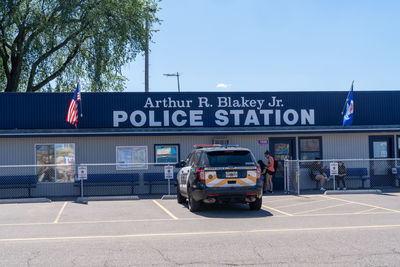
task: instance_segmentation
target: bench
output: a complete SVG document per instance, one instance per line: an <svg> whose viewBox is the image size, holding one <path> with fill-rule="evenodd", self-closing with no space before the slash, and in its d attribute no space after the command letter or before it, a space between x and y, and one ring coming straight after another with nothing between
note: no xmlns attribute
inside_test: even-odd
<svg viewBox="0 0 400 267"><path fill-rule="evenodd" d="M361 180L362 182L362 188L365 188L365 181L370 180L370 178L368 175L368 169L366 168L346 168L346 175L344 178L345 181L352 181ZM330 170L326 168L325 172L331 181L334 178L330 176Z"/></svg>
<svg viewBox="0 0 400 267"><path fill-rule="evenodd" d="M165 179L164 173L144 173L144 185L148 185L149 187L149 194L152 194L152 186L155 185L167 185L168 187L168 181L169 180ZM170 186L174 181L174 179L170 179L173 181L170 181ZM177 173L174 173L174 178L176 177Z"/></svg>
<svg viewBox="0 0 400 267"><path fill-rule="evenodd" d="M368 175L368 169L366 168L346 168L346 173L347 173L344 179L346 181L353 181L358 180L362 181L362 188L365 188L365 181L370 180L370 178ZM330 171L329 169L325 169L324 172L326 173L329 178L329 180L333 180L333 177L330 176ZM319 189L319 181L316 181L316 188Z"/></svg>
<svg viewBox="0 0 400 267"><path fill-rule="evenodd" d="M37 176L35 175L19 175L17 176L0 176L0 189L10 189L27 188L28 190L28 196L31 197L31 188L35 188L37 183Z"/></svg>
<svg viewBox="0 0 400 267"><path fill-rule="evenodd" d="M83 187L97 187L120 186L130 186L132 195L134 192L134 186L139 185L139 175L136 173L120 173L106 174L103 173L99 174L87 174L87 180L83 180ZM81 186L81 180L75 180L74 186Z"/></svg>

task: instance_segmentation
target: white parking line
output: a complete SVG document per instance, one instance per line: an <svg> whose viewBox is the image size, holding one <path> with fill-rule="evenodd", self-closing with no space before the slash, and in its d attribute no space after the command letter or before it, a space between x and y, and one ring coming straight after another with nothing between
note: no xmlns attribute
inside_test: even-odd
<svg viewBox="0 0 400 267"><path fill-rule="evenodd" d="M158 202L155 200L152 201L158 206L171 217L175 220L178 220L178 218L174 215L167 209Z"/></svg>
<svg viewBox="0 0 400 267"><path fill-rule="evenodd" d="M59 220L62 214L62 213L64 210L67 204L67 202L64 202L64 203L55 220L54 223L58 223Z"/></svg>
<svg viewBox="0 0 400 267"><path fill-rule="evenodd" d="M335 207L346 206L344 205L348 205L351 203L343 203L341 204L333 205L325 207L313 209L312 210L308 210L300 212L294 213L294 215L298 215L302 214L316 211L321 210L327 209Z"/></svg>
<svg viewBox="0 0 400 267"><path fill-rule="evenodd" d="M343 230L351 230L374 229L395 228L399 228L400 224L394 224L392 225L369 225L347 226L323 227L301 228L291 228L269 229L243 230L221 231L199 232L191 232L169 233L140 234L113 235L91 236L76 236L54 237L47 237L25 238L10 238L0 239L0 242L6 242L29 241L49 241L76 240L99 239L131 238L159 237L184 236L216 235L243 234L259 233L278 232L291 232L314 231L320 231Z"/></svg>
<svg viewBox="0 0 400 267"><path fill-rule="evenodd" d="M113 223L124 223L145 222L153 222L168 221L172 221L176 220L172 218L169 218L165 219L137 219L115 220L110 220L88 221L74 221L66 222L68 221L58 222L57 225L76 224L92 224ZM18 223L0 224L0 227L21 226L29 226L50 225L54 225L54 222L33 222L31 223ZM214 218L201 218L195 217L197 218L179 218L179 220L214 220Z"/></svg>
<svg viewBox="0 0 400 267"><path fill-rule="evenodd" d="M366 213L377 209L379 208L375 207L370 209L359 211L361 212L354 213L357 214L361 214L365 212L366 212Z"/></svg>
<svg viewBox="0 0 400 267"><path fill-rule="evenodd" d="M382 209L383 210L390 211L396 213L400 213L400 210L396 210L382 207L374 205L372 205L360 202L346 200L344 199L334 197L330 197L323 195L320 196L322 197L337 200L345 202L352 204L355 204L369 207L374 208Z"/></svg>
<svg viewBox="0 0 400 267"><path fill-rule="evenodd" d="M264 205L261 206L264 207L264 208L272 210L288 216L293 216L292 214L279 210L275 208Z"/></svg>
<svg viewBox="0 0 400 267"><path fill-rule="evenodd" d="M331 199L323 199L321 200L314 200L310 202L306 202L298 203L282 206L278 206L277 208L281 208L292 207L301 205L312 204L319 202L329 201Z"/></svg>

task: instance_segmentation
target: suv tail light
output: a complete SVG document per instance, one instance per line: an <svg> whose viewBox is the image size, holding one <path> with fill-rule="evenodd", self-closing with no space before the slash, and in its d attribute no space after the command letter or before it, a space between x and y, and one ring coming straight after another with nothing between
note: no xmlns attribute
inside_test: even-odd
<svg viewBox="0 0 400 267"><path fill-rule="evenodd" d="M261 180L261 171L260 167L257 167L257 175L256 179L259 180Z"/></svg>
<svg viewBox="0 0 400 267"><path fill-rule="evenodd" d="M196 170L195 170L198 175L198 178L201 180L205 180L205 174L204 169L200 168L196 168Z"/></svg>

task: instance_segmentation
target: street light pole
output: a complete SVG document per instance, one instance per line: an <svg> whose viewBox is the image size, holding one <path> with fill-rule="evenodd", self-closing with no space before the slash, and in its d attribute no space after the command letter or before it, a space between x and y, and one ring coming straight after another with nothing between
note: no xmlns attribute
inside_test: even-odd
<svg viewBox="0 0 400 267"><path fill-rule="evenodd" d="M175 75L175 73L169 74L163 74L163 75L168 77L175 76L177 77L177 80L178 92L180 92L180 86L179 77L181 74L180 75L178 71Z"/></svg>
<svg viewBox="0 0 400 267"><path fill-rule="evenodd" d="M178 91L179 93L180 91L180 87L179 78L179 74L177 71L176 75L177 79Z"/></svg>

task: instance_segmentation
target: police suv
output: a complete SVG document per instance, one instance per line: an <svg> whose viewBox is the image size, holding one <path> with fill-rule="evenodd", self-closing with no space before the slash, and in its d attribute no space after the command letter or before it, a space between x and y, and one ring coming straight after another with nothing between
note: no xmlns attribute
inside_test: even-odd
<svg viewBox="0 0 400 267"><path fill-rule="evenodd" d="M193 212L200 210L203 203L211 204L216 202L221 203L231 202L248 203L251 210L259 210L262 205L262 186L260 170L250 150L236 145L195 145L193 150L189 155L186 160L176 164L176 168L180 168L176 179L177 187L177 201L182 204L188 202L189 210Z"/></svg>

